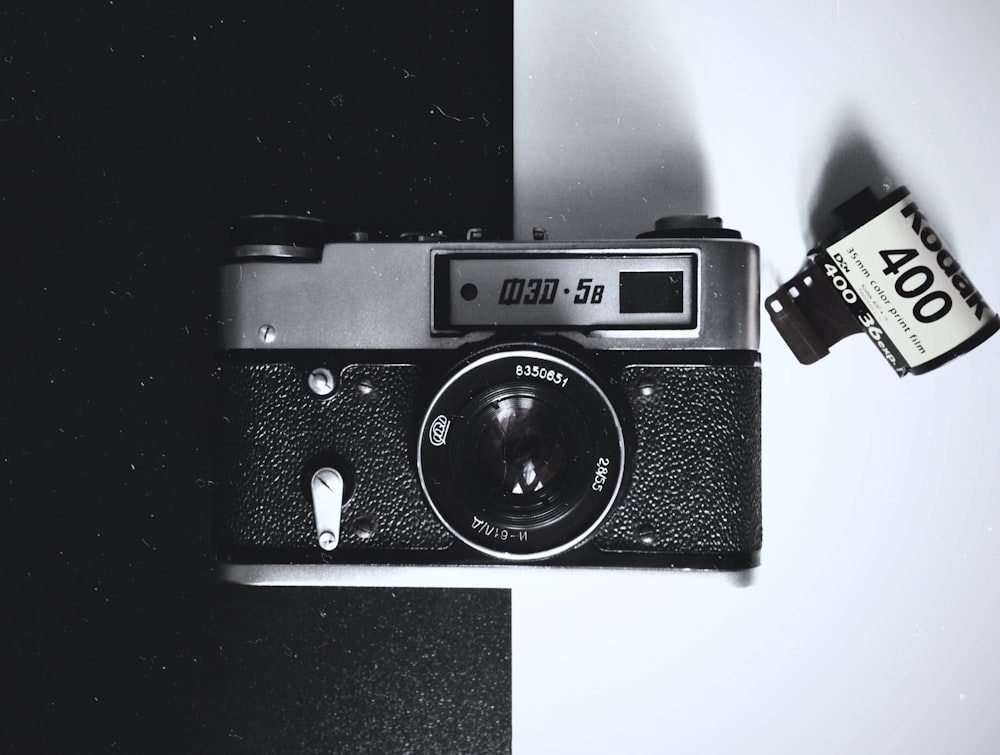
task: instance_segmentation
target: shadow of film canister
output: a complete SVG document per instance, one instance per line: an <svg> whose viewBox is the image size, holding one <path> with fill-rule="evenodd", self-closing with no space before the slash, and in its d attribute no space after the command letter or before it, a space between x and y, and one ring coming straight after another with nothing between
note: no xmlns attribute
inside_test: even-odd
<svg viewBox="0 0 1000 755"><path fill-rule="evenodd" d="M865 333L898 375L925 373L978 346L1000 329L1000 317L992 310L903 186L879 200L867 187L833 210L841 228L810 251L804 268L764 301L773 323L801 363L809 364L823 357L834 343L853 333Z"/></svg>

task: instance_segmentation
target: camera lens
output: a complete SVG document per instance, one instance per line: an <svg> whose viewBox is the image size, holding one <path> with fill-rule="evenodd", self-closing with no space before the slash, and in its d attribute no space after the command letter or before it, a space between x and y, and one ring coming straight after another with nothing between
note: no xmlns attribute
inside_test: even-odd
<svg viewBox="0 0 1000 755"><path fill-rule="evenodd" d="M489 406L475 445L477 466L488 486L502 496L515 511L529 509L536 503L549 495L566 471L566 447L568 443L562 424L543 402L529 396L511 396L492 402Z"/></svg>
<svg viewBox="0 0 1000 755"><path fill-rule="evenodd" d="M572 406L557 396L547 396L536 387L524 382L487 391L470 405L467 437L469 443L456 445L450 462L459 481L477 496L496 518L508 524L536 524L556 516L565 503L565 494L574 479L580 455L574 438L586 430Z"/></svg>
<svg viewBox="0 0 1000 755"><path fill-rule="evenodd" d="M545 558L572 547L593 531L610 508L620 482L624 454L620 427L614 409L594 382L580 370L560 357L537 351L495 352L472 362L450 379L431 404L422 428L418 458L422 485L434 510L455 535L478 550L507 559Z"/></svg>

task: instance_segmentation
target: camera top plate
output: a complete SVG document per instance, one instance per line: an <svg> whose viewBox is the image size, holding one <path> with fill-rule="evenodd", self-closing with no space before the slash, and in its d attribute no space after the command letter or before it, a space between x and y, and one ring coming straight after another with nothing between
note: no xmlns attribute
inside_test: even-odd
<svg viewBox="0 0 1000 755"><path fill-rule="evenodd" d="M449 349L484 339L504 330L566 336L586 349L758 350L759 340L759 247L738 238L651 238L616 241L554 242L443 242L437 240L379 243L364 242L328 243L314 259L236 258L221 266L220 344L223 349ZM469 281L484 291L470 299ZM481 283L462 279L474 274Z"/></svg>

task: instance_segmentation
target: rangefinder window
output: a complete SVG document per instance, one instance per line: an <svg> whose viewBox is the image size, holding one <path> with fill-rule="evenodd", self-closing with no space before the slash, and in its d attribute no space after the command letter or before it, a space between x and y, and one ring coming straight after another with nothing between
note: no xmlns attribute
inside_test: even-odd
<svg viewBox="0 0 1000 755"><path fill-rule="evenodd" d="M676 313L683 312L684 304L684 272L645 272L639 273L621 272L619 276L619 292L620 312L624 314L657 313Z"/></svg>

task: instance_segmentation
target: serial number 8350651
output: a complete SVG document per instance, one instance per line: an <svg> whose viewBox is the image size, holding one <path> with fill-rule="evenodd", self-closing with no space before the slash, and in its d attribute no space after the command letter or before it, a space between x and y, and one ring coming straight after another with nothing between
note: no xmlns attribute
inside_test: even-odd
<svg viewBox="0 0 1000 755"><path fill-rule="evenodd" d="M515 368L515 375L518 377L531 377L551 382L562 387L566 386L569 378L560 372L550 368L548 369L537 364L517 364Z"/></svg>

